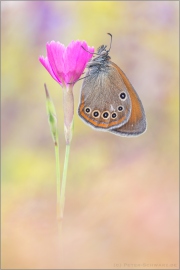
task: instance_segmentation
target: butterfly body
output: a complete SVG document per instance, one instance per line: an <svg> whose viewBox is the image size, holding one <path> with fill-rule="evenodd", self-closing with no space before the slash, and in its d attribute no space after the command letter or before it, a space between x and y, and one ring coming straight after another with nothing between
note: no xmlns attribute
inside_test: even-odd
<svg viewBox="0 0 180 270"><path fill-rule="evenodd" d="M102 45L97 52L98 56L88 63L87 66L88 70L86 74L82 85L80 101L78 112L79 116L88 124L97 129L111 132L117 135L126 136L136 136L142 133L146 130L146 119L143 106L136 92L126 76L118 66L111 61L109 54L109 50L106 50L106 46Z"/></svg>

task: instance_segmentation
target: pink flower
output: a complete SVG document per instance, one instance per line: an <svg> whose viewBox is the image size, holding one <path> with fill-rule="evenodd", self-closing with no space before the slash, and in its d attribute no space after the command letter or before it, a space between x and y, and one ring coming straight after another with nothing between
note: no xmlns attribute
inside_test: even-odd
<svg viewBox="0 0 180 270"><path fill-rule="evenodd" d="M85 41L80 41L76 40L78 41L72 41L66 48L64 45L59 42L52 41L46 45L47 53L47 57L39 56L39 60L41 63L47 70L50 74L57 82L63 86L68 85L68 83L77 81L79 79L83 72L85 68L88 61L92 58L92 54L89 53L85 51L82 47L82 46L87 50L92 53L94 52L94 48L93 47L89 47Z"/></svg>

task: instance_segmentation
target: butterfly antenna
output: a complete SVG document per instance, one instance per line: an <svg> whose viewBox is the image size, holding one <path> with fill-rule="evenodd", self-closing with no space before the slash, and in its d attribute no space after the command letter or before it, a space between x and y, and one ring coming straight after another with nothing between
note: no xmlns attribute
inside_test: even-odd
<svg viewBox="0 0 180 270"><path fill-rule="evenodd" d="M91 54L95 54L98 55L100 54L90 52L87 50L82 46L81 46L85 51Z"/></svg>
<svg viewBox="0 0 180 270"><path fill-rule="evenodd" d="M107 34L111 37L109 50L106 52L109 52L111 48L112 40L112 34L108 33Z"/></svg>
<svg viewBox="0 0 180 270"><path fill-rule="evenodd" d="M70 83L70 82L66 84L74 84L80 80L84 79L90 76L91 75L88 75L84 77ZM84 74L84 73L83 72L83 74Z"/></svg>

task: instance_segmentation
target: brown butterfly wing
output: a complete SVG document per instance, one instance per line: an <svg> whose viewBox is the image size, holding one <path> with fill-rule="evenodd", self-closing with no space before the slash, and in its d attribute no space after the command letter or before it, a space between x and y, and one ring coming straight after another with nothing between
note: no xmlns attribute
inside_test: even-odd
<svg viewBox="0 0 180 270"><path fill-rule="evenodd" d="M146 118L144 110L142 103L139 98L138 95L133 87L124 73L117 65L112 62L111 62L113 66L117 69L127 88L130 96L132 106L131 111L131 115L128 121L122 126L112 130L110 131L117 135L124 136L137 136L145 132L147 127Z"/></svg>
<svg viewBox="0 0 180 270"><path fill-rule="evenodd" d="M100 129L108 130L123 126L129 120L131 112L131 102L129 93L127 88L117 70L114 66L109 63L102 71L91 73L87 72L86 77L83 82L81 90L80 104L78 108L78 113L81 118L88 124L95 128ZM125 99L121 99L120 96L121 92L125 94ZM108 117L106 119L104 113L108 113ZM117 109L121 107L124 108L120 111Z"/></svg>

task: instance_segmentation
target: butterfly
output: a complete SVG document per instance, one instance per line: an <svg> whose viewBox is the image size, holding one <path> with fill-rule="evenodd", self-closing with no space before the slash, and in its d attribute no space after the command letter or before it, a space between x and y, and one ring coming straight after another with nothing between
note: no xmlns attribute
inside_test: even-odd
<svg viewBox="0 0 180 270"><path fill-rule="evenodd" d="M136 91L125 74L115 63L111 61L111 57L108 55L111 48L112 40L112 36L109 32L111 39L110 47L107 51L107 46L103 45L98 48L97 53L92 53L96 56L86 65L88 69L84 78L81 89L80 102L78 109L78 114L85 122L95 129L100 130L108 131L121 136L137 136L145 132L147 127L145 112L141 101Z"/></svg>

